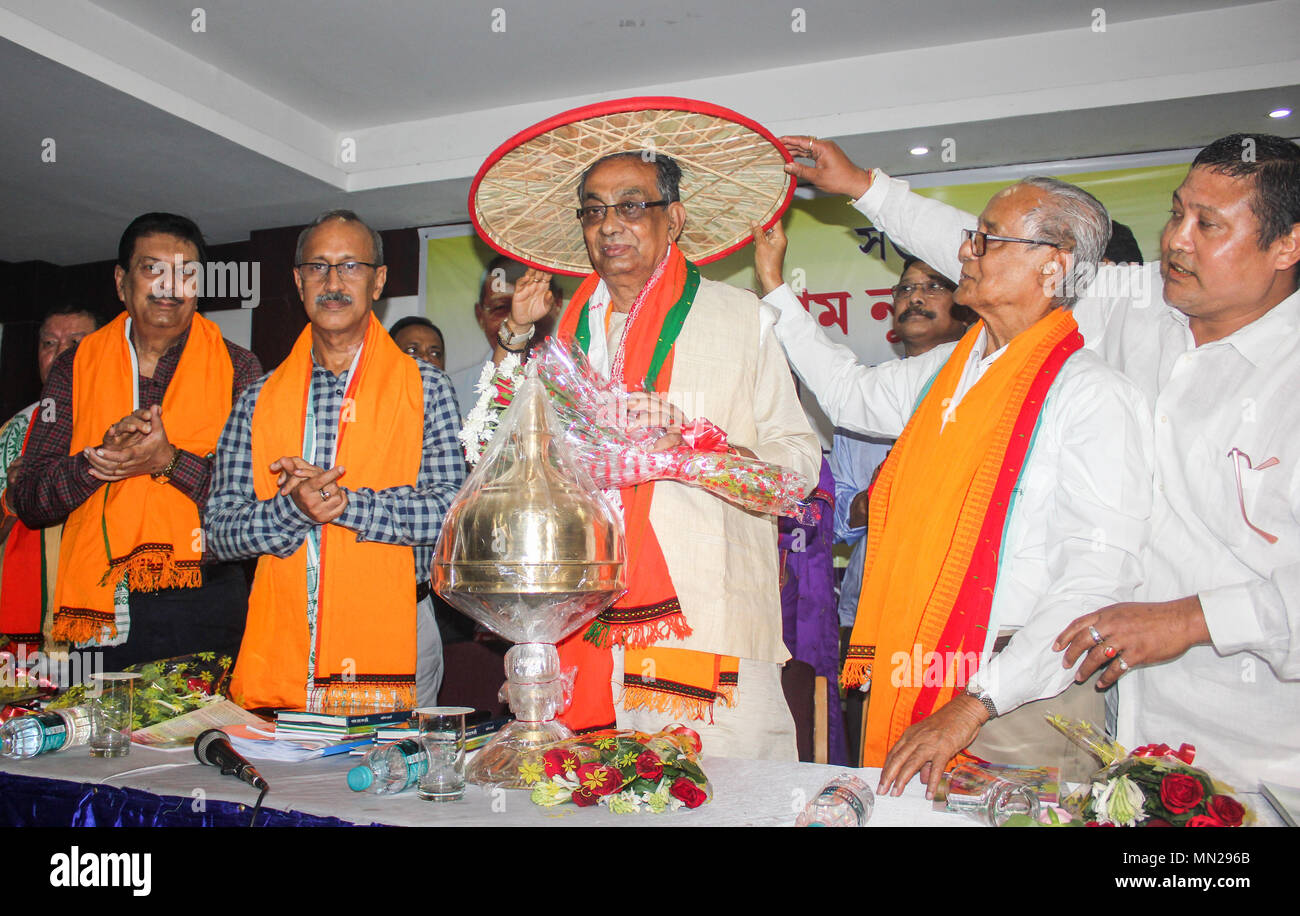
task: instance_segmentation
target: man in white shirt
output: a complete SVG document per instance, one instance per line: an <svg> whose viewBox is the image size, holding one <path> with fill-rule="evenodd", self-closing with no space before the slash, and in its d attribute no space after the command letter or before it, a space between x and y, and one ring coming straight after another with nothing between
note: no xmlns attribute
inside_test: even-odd
<svg viewBox="0 0 1300 916"><path fill-rule="evenodd" d="M768 302L782 311L775 329L795 369L835 424L874 435L901 436L873 490L863 599L844 677L851 687L866 675L872 684L862 763L883 768L880 789L898 794L917 771L933 793L943 769L962 749L1003 762L1050 763L1051 732L1033 707L982 730L988 719L1066 690L1073 678L1050 650L1052 640L1082 608L1098 608L1132 596L1150 507L1149 414L1136 387L1084 349L1067 309L1072 300L1049 284L1054 276L1076 277L1095 268L1109 233L1109 218L1100 204L1080 189L1049 179L1030 179L996 194L960 247L962 266L956 299L983 319L957 344L944 344L921 356L868 368L857 363L851 351L830 342L785 285L768 268L772 248L782 248L778 226L757 246L756 267ZM952 646L979 665L968 683L948 665L942 686L932 683L929 656ZM1100 712L1101 704L1089 686L1070 698ZM1008 488L988 498L980 475L993 475ZM927 453L908 458L907 441L925 443ZM1058 363L1028 354L1049 351L1062 354ZM1024 388L1041 375L1046 378L1037 394ZM967 507L984 498L987 508L970 515Z"/></svg>
<svg viewBox="0 0 1300 916"><path fill-rule="evenodd" d="M1102 267L1074 309L1088 346L1135 381L1155 413L1155 500L1140 603L1120 603L1075 619L1055 643L1069 667L1088 651L1077 676L1082 680L1110 660L1098 686L1107 687L1120 679L1119 741L1126 745L1191 742L1198 748L1197 762L1247 792L1264 779L1293 783L1300 768L1300 479L1293 450L1300 439L1300 305L1296 266L1300 259L1300 150L1285 138L1230 135L1203 149L1173 199L1172 215L1162 234L1159 265ZM832 143L787 137L788 147L817 161L791 170L826 189L854 195L855 206L896 241L952 277L962 270L956 252L961 230L974 224L973 216L907 192L906 183L856 168Z"/></svg>

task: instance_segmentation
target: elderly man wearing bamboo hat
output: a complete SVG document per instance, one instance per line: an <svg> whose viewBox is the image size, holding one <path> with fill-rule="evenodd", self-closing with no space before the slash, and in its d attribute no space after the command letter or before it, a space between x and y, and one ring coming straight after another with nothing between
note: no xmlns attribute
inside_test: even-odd
<svg viewBox="0 0 1300 916"><path fill-rule="evenodd" d="M583 249L591 271L560 318L557 334L582 346L595 370L633 391L631 423L668 428L658 447L679 445L683 426L702 417L724 436L727 450L793 469L812 485L817 476L821 448L800 406L769 315L752 293L702 278L686 253L717 256L744 243L746 221L774 219L789 196L777 146L733 113L701 106L705 110L659 109L652 100L629 100L559 116L487 164L475 184L475 219L488 241L529 263L576 272ZM588 629L574 634L559 647L563 664L576 667L575 700L563 719L575 730L616 725L650 731L681 721L700 733L706 754L789 760L796 757L793 722L781 688L780 670L789 655L782 641L775 518L746 512L712 495L674 481L620 490L629 546L629 590ZM554 152L556 181L567 178L565 231L570 233L567 252L545 246L554 233L495 232L492 217L493 166L538 151ZM547 272L534 269L517 283L511 315L502 325L498 355L522 349L546 310ZM760 167L771 190L722 215L746 196L716 176L743 174L757 151L767 159ZM730 170L690 158L702 146ZM539 199L562 196L534 176ZM696 198L691 194L712 184L718 193ZM572 245L579 228L581 250ZM582 148L580 161L567 153Z"/></svg>

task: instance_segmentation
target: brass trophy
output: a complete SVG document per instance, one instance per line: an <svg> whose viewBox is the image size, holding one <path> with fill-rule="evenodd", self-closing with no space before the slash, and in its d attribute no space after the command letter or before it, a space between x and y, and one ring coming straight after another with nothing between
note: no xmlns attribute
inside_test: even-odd
<svg viewBox="0 0 1300 916"><path fill-rule="evenodd" d="M615 510L571 457L542 383L531 370L502 418L494 438L449 509L436 548L433 572L434 589L456 608L516 645L506 653L504 693L516 718L477 754L466 775L475 784L525 788L518 769L523 757L573 733L553 717L566 706L556 643L589 621L615 600L625 587L623 524Z"/></svg>

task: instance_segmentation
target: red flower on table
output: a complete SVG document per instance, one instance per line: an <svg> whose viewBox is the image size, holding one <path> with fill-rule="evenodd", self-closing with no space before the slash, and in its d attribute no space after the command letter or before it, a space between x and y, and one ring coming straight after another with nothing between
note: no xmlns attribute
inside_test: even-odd
<svg viewBox="0 0 1300 916"><path fill-rule="evenodd" d="M663 764L657 754L649 750L640 753L635 760L635 768L638 776L651 780L660 778L663 773Z"/></svg>
<svg viewBox="0 0 1300 916"><path fill-rule="evenodd" d="M577 758L572 750L552 749L543 753L543 762L545 774L548 779L557 776L572 778L572 774L579 764Z"/></svg>
<svg viewBox="0 0 1300 916"><path fill-rule="evenodd" d="M679 776L670 788L670 794L683 802L688 809L697 808L707 800L707 795L701 788L685 776Z"/></svg>
<svg viewBox="0 0 1300 916"><path fill-rule="evenodd" d="M1227 827L1238 827L1242 822L1245 811L1244 806L1230 795L1213 795L1207 804L1207 813Z"/></svg>
<svg viewBox="0 0 1300 916"><path fill-rule="evenodd" d="M596 796L603 796L613 794L622 786L622 774L615 768L606 764L596 764L588 763L580 766L577 771L577 777L581 787L588 790Z"/></svg>
<svg viewBox="0 0 1300 916"><path fill-rule="evenodd" d="M572 792L571 799L577 806L584 807L593 806L599 803L599 797L585 786L582 786Z"/></svg>
<svg viewBox="0 0 1300 916"><path fill-rule="evenodd" d="M1204 797L1204 789L1200 781L1189 775L1181 773L1169 773L1163 779L1160 786L1160 795L1162 803L1173 814L1185 813L1200 804Z"/></svg>

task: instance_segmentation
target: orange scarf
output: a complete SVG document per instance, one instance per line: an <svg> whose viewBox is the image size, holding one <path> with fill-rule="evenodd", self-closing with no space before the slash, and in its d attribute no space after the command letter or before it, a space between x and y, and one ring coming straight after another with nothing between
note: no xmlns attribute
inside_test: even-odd
<svg viewBox="0 0 1300 916"><path fill-rule="evenodd" d="M321 526L314 685L322 690L326 707L361 702L367 690L385 698L395 693L399 705L415 705L416 625L414 556L411 547L358 540L354 531L332 524ZM347 468L342 483L353 490L364 487L376 490L416 485L422 457L424 410L423 387L417 363L400 351L371 314L358 365L350 378L339 422L335 464ZM230 693L245 708L306 706L309 649L306 540L289 558L260 557L250 596L247 623ZM301 454L307 410L311 410L312 328L306 327L287 358L266 381L254 409L251 434L255 493L259 500L278 498L277 476L268 466L281 456Z"/></svg>
<svg viewBox="0 0 1300 916"><path fill-rule="evenodd" d="M199 507L179 490L143 475L104 485L69 515L64 527L56 590L53 639L79 642L102 640L104 631L115 636L114 591L122 580L132 592L200 586L201 537ZM181 356L162 400L162 420L171 444L200 456L213 452L231 408L233 369L228 350L217 325L195 314ZM71 455L100 444L107 428L141 405L133 403L137 379L127 335L126 313L81 341L74 356Z"/></svg>
<svg viewBox="0 0 1300 916"><path fill-rule="evenodd" d="M688 636L692 631L683 614L655 532L649 520L654 483L620 489L626 533L628 589L613 606L598 616L584 636L575 633L559 645L562 666L578 668L573 703L561 719L577 730L606 726L616 721L609 681L613 670L609 646L625 645L625 708L646 707L672 711L676 717L703 718L717 699L733 704L738 659L687 650L646 650L661 639ZM631 390L666 392L670 385L676 338L699 290L699 272L673 244L629 313L618 351L611 355L612 380ZM601 281L595 272L583 281L558 324L557 337L587 349L590 341L588 301Z"/></svg>
<svg viewBox="0 0 1300 916"><path fill-rule="evenodd" d="M865 565L857 615L842 679L847 688L872 680L861 765L878 767L905 730L961 691L984 651L1005 520L1046 394L1064 361L1083 344L1071 313L1057 309L1012 340L952 412L945 427L941 421L984 324L972 326L941 369L889 455L871 489ZM878 657L882 662L873 677L873 663Z"/></svg>

